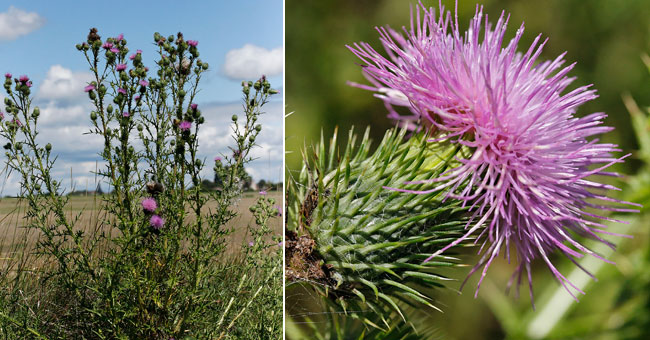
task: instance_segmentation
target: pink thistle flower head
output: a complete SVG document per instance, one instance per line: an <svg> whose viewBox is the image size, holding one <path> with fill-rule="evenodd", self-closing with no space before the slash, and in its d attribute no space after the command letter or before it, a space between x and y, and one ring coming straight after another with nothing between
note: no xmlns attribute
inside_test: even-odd
<svg viewBox="0 0 650 340"><path fill-rule="evenodd" d="M127 91L126 90L122 88L118 88L117 93L118 91L118 95L119 94L127 95Z"/></svg>
<svg viewBox="0 0 650 340"><path fill-rule="evenodd" d="M117 54L121 51L118 49L119 48L114 47L110 49L111 52Z"/></svg>
<svg viewBox="0 0 650 340"><path fill-rule="evenodd" d="M218 156L217 155L214 159L215 162L220 162L222 161L222 157Z"/></svg>
<svg viewBox="0 0 650 340"><path fill-rule="evenodd" d="M110 42L105 42L102 46L104 49L109 50L113 47L113 44Z"/></svg>
<svg viewBox="0 0 650 340"><path fill-rule="evenodd" d="M179 126L180 130L185 131L189 131L191 129L192 125L192 123L188 121L181 121L179 124Z"/></svg>
<svg viewBox="0 0 650 340"><path fill-rule="evenodd" d="M122 71L126 70L127 66L126 64L118 64L115 69L117 70L115 71Z"/></svg>
<svg viewBox="0 0 650 340"><path fill-rule="evenodd" d="M140 85L144 87L147 87L149 84L149 82L144 79L141 79L139 82Z"/></svg>
<svg viewBox="0 0 650 340"><path fill-rule="evenodd" d="M446 189L448 197L458 199L471 208L467 233L431 256L427 261L474 234L482 244L482 256L470 274L483 269L476 293L490 265L503 248L508 259L511 246L515 247L519 264L513 275L519 283L523 270L527 272L532 296L531 261L542 258L559 282L573 295L568 286L582 292L557 270L548 256L555 250L573 261L587 254L603 259L574 239L573 234L584 235L614 247L600 235L610 234L598 220L610 220L593 210L636 211L611 206L612 202L630 204L607 197L605 192L615 187L586 179L592 175L616 175L604 170L626 157L615 157L616 145L598 143L590 138L613 129L602 125L606 114L596 113L580 117L574 115L580 105L597 97L591 86L582 86L565 93L574 78L566 77L574 65L564 66L564 54L550 61L537 61L544 45L539 35L523 53L517 52L517 45L523 34L523 24L509 43L503 43L508 18L503 15L491 26L479 5L466 33L461 32L457 20L452 20L452 13L441 8L438 14L420 3L410 28L400 32L387 28L379 28L380 40L390 56L386 58L366 43L355 44L348 48L363 61L363 72L372 85L351 84L375 92L385 103L391 118L412 130L427 129L438 133L436 141L447 140L461 144L473 151L473 156L429 182L433 189L420 191L409 190L408 186L390 189L413 193L426 193ZM411 115L400 115L394 107L407 107Z"/></svg>
<svg viewBox="0 0 650 340"><path fill-rule="evenodd" d="M267 191L263 190L259 192L259 195L263 195L261 196L267 195Z"/></svg>
<svg viewBox="0 0 650 340"><path fill-rule="evenodd" d="M192 110L196 110L198 106L196 103L192 103L190 106Z"/></svg>
<svg viewBox="0 0 650 340"><path fill-rule="evenodd" d="M158 207L158 205L155 199L151 197L150 197L143 199L141 203L143 210L150 213L154 212Z"/></svg>
<svg viewBox="0 0 650 340"><path fill-rule="evenodd" d="M130 117L130 113L128 111L124 111L122 115L124 115L122 116L126 118Z"/></svg>
<svg viewBox="0 0 650 340"><path fill-rule="evenodd" d="M134 60L136 55L137 54L131 54L129 57L130 60Z"/></svg>
<svg viewBox="0 0 650 340"><path fill-rule="evenodd" d="M152 215L149 220L151 227L152 227L157 230L159 230L164 226L165 222L163 218L161 216L157 215Z"/></svg>
<svg viewBox="0 0 650 340"><path fill-rule="evenodd" d="M91 84L90 84L85 87L84 88L84 92L89 92L95 90L95 85Z"/></svg>
<svg viewBox="0 0 650 340"><path fill-rule="evenodd" d="M12 76L12 74L7 72L6 74L5 72L5 78L11 78Z"/></svg>
<svg viewBox="0 0 650 340"><path fill-rule="evenodd" d="M190 46L195 47L198 45L198 41L194 40L187 40L187 44Z"/></svg>
<svg viewBox="0 0 650 340"><path fill-rule="evenodd" d="M119 41L123 40L124 36L122 33L120 34L116 37L115 36L114 40L119 42Z"/></svg>
<svg viewBox="0 0 650 340"><path fill-rule="evenodd" d="M253 243L255 242L251 241L247 244L251 247L255 244Z"/></svg>
<svg viewBox="0 0 650 340"><path fill-rule="evenodd" d="M22 83L26 83L29 82L30 79L29 78L27 75L22 75L19 77L19 81Z"/></svg>

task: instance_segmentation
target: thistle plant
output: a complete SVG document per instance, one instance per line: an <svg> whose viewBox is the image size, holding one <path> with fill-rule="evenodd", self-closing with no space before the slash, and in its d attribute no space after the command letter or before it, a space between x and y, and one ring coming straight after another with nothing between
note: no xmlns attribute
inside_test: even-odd
<svg viewBox="0 0 650 340"><path fill-rule="evenodd" d="M539 35L523 54L517 51L524 29L523 24L509 43L503 43L508 17L503 13L492 27L479 5L464 34L450 11L429 9L420 4L412 14L411 27L400 30L378 28L385 55L363 42L347 46L362 62L362 70L371 85L351 84L371 91L386 104L391 119L395 120L403 132L388 131L374 154L370 154L365 137L356 155L350 146L339 156L333 145L327 153L322 141L311 153L303 152L305 166L290 188L289 227L296 231L296 249L287 248L288 254L298 253L321 272L309 270L326 278L287 273L287 278L310 279L317 291L325 289L329 300L338 302L345 312L370 324L368 309L379 315L388 315L385 304L399 313L401 305L427 303L433 296L422 293L434 285L428 270L449 260L449 254L458 246L480 243L478 260L467 277L481 270L475 297L491 263L501 252L509 262L512 249L518 262L507 288L516 281L518 290L525 272L533 302L531 263L541 258L556 279L577 300L572 290L584 293L556 268L550 255L560 253L584 270L576 261L588 254L606 262L611 262L584 245L585 238L615 247L601 235L625 236L607 231L605 221L627 223L607 216L612 212L637 212L638 204L610 197L607 191L620 190L608 183L600 183L594 176L620 176L607 169L630 155L614 156L619 150L615 144L601 143L593 137L613 129L603 125L604 113L577 116L579 106L597 97L590 85L565 91L574 79L567 76L574 65L563 67L564 54L551 61L537 61L545 43Z"/></svg>
<svg viewBox="0 0 650 340"><path fill-rule="evenodd" d="M454 162L453 158L464 151L453 145L439 145L428 143L426 134L403 142L406 130L389 130L374 153L370 153L370 143L367 130L358 147L354 133L350 132L350 142L337 161L337 135L333 137L327 149L323 141L313 149L302 151L306 161L299 175L291 182L289 187L286 256L286 277L289 282L317 283L313 286L338 306L353 316L377 327L389 327L376 324L365 316L367 308L379 315L401 314L400 302L418 303L437 309L428 288L440 287L447 279L435 270L458 265L454 257L444 256L434 261L424 262L429 253L461 236L466 223L465 210L458 203L442 203L442 192L432 192L426 195L405 194L382 189L387 186L439 176ZM415 184L413 188L422 188L423 184Z"/></svg>
<svg viewBox="0 0 650 340"><path fill-rule="evenodd" d="M25 76L15 79L7 73L5 83L7 113L0 134L6 141L7 166L21 177L21 196L27 203L27 227L41 232L37 250L46 263L39 284L50 287L56 301L46 300L44 306L23 305L37 316L21 327L14 322L16 334L57 338L137 338L158 339L181 338L228 338L259 296L265 296L272 313L279 314L279 304L267 295L272 295L279 301L279 285L266 285L277 280L280 263L277 255L262 257L257 253L274 253L267 247L241 251L249 254L245 267L240 258L230 266L224 257L227 237L233 231L225 227L237 214L235 207L241 196L244 165L252 160L250 153L261 130L257 121L263 107L275 92L265 77L253 82L242 82L244 120L233 115L232 126L234 142L230 154L214 159L213 170L222 179L217 191L202 191L202 173L207 164L199 155L199 130L206 120L195 101L201 78L210 66L199 58L198 41L185 39L182 33L167 37L154 33L158 56L154 72L144 65L142 50L130 51L123 35L103 39L93 27L85 40L76 46L87 60L93 79L84 89L94 109L89 114L92 127L88 133L100 137L104 148L98 153L104 165L96 174L112 190L103 196L96 226L90 229L80 226L80 214L71 217L65 211L67 197L61 183L51 176L56 159L52 144L41 145L37 142L39 107L33 107L30 95L31 80ZM261 228L260 241L267 235L269 218L276 213L263 208L256 216L257 225ZM234 288L231 276L255 278L248 285L257 285L255 294ZM271 337L280 333L277 325L269 328L268 323L250 338Z"/></svg>

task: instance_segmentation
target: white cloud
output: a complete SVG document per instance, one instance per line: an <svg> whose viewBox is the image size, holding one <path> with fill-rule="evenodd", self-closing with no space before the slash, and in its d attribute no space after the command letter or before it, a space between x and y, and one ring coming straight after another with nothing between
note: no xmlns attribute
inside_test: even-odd
<svg viewBox="0 0 650 340"><path fill-rule="evenodd" d="M13 40L19 37L30 33L38 29L44 25L45 19L34 12L29 12L10 6L8 10L5 12L0 13L0 40Z"/></svg>
<svg viewBox="0 0 650 340"><path fill-rule="evenodd" d="M222 67L222 71L228 78L237 80L258 78L262 75L271 76L281 74L283 70L283 51L282 47L275 48L271 50L250 44L246 44L242 48L230 50L226 55L225 61Z"/></svg>
<svg viewBox="0 0 650 340"><path fill-rule="evenodd" d="M85 95L84 88L92 79L92 74L88 72L74 72L60 65L52 65L48 71L46 77L40 86L38 94L41 99L71 99L81 97Z"/></svg>

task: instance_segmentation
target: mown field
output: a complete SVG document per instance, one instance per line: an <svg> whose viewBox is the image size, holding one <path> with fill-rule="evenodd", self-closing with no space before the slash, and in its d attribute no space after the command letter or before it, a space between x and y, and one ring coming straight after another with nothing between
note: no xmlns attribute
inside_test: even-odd
<svg viewBox="0 0 650 340"><path fill-rule="evenodd" d="M28 234L24 227L26 222L24 217L26 205L16 198L1 198L0 203L0 260L6 260L15 252L25 248L25 244L34 245L38 238L38 231L32 229ZM234 230L229 236L227 255L233 255L240 246L249 242L250 236L247 232L247 225L254 225L255 221L249 208L260 195L256 193L244 193L237 205L238 216L228 223L226 227ZM75 227L84 230L87 234L97 227L103 197L91 195L88 196L70 196L66 211L72 216L79 216L79 220ZM269 227L273 230L273 234L278 236L282 235L282 218L275 218L270 221ZM278 206L282 205L282 194L278 191L274 191L267 194L276 200ZM210 202L206 205L206 209L215 208L215 202Z"/></svg>

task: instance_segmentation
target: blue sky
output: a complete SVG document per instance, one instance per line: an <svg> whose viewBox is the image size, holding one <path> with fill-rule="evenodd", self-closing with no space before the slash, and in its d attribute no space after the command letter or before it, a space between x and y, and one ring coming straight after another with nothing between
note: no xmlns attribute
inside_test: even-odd
<svg viewBox="0 0 650 340"><path fill-rule="evenodd" d="M153 43L153 33L157 31L166 36L182 31L186 39L198 40L201 59L210 64L210 71L202 79L201 92L196 100L206 117L205 131L199 136L204 156L210 158L227 149L229 116L242 110L239 104L241 80L257 78L263 73L268 75L272 86L281 90L283 57L282 0L250 1L147 1L57 1L32 0L5 2L0 7L0 72L12 72L15 76L27 74L34 82L35 103L41 107L43 119L41 124L43 139L54 138L54 149L60 153L60 168L57 173L70 175L70 166L78 186L84 186L91 175L83 172L94 167L98 143L81 134L89 124L88 115L90 107L82 88L88 78L88 67L82 54L75 49L75 44L84 41L90 27L97 27L102 38L124 34L131 50L142 49L145 64L152 65L156 49ZM267 113L262 120L264 127L258 140L261 147L255 153L260 159L251 164L249 171L255 179L279 180L282 166L282 134L283 106L278 95L276 100L267 107ZM2 194L14 194L18 187L8 180Z"/></svg>

